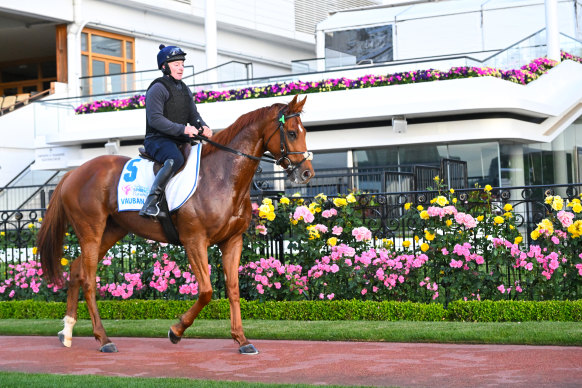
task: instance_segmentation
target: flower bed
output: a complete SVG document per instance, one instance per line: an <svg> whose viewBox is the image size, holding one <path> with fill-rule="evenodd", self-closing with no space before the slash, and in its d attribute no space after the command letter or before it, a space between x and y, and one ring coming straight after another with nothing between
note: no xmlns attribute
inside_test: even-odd
<svg viewBox="0 0 582 388"><path fill-rule="evenodd" d="M578 196L565 200L558 196L548 196L542 206L546 215L530 234L534 244L526 248L516 212L510 203L494 205L490 186L459 195L453 190L444 190L441 179L434 177L438 192L426 208L406 203L400 206L400 223L411 231L412 235L393 233L390 239L374 237L362 212L370 211L360 206L358 193L329 199L321 193L309 202L297 196L263 200L262 204L254 204L253 225L246 234L240 273L241 295L248 300L339 300L404 301L447 304L456 300L567 300L582 299L582 205ZM138 239L128 257L120 254L130 246L122 241L113 247L99 265L97 288L102 299L194 299L198 292L197 282L181 247ZM65 291L43 281L39 262L32 260L8 267L9 278L0 284L0 300L33 299L61 301L66 299ZM211 246L209 253L212 284L217 291L215 297L223 297L224 287L219 251ZM284 263L265 253L270 251L270 236L283 236L288 254ZM66 258L61 261L66 275L72 258L78 256L74 235L68 235ZM128 259L134 263L128 271Z"/></svg>
<svg viewBox="0 0 582 388"><path fill-rule="evenodd" d="M201 91L195 94L194 98L196 103L203 103L249 99L322 92L384 86L474 77L494 77L524 85L537 79L559 63L545 58L539 58L518 69L504 70L486 67L454 67L446 71L442 71L434 69L397 73L385 75L368 75L354 79L341 78L324 80L317 82L307 82L299 81L276 84L260 87L255 87L218 91ZM101 100L83 104L75 109L76 114L83 114L145 108L145 96L137 95L126 99ZM561 56L562 60L570 60L582 62L582 58L563 52Z"/></svg>

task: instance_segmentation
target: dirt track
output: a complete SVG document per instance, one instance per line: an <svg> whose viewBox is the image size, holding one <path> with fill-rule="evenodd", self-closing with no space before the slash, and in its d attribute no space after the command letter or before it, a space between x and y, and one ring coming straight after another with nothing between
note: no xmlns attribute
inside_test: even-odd
<svg viewBox="0 0 582 388"><path fill-rule="evenodd" d="M254 356L238 355L237 347L232 340L184 339L176 346L165 339L113 338L120 352L115 354L102 354L97 351L97 342L87 337L74 337L72 349L63 347L56 337L24 337L0 336L0 370L64 374L94 374L114 376L173 377L200 379L282 383L328 384L415 387L582 387L582 347L491 345L465 345L386 343L286 341L258 340L253 342L261 353Z"/></svg>

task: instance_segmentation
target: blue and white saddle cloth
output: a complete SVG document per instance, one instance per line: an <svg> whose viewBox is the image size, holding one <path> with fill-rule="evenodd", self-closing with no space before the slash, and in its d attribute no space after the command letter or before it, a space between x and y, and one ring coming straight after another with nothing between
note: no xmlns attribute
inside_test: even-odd
<svg viewBox="0 0 582 388"><path fill-rule="evenodd" d="M136 158L128 161L123 168L118 186L117 194L118 200L118 211L135 211L141 209L149 193L155 177L153 170L154 162L141 158ZM192 146L192 149L183 169L177 174L171 178L167 185L165 190L167 203L170 211L180 208L194 193L197 187L199 170L199 164L202 147L200 143Z"/></svg>

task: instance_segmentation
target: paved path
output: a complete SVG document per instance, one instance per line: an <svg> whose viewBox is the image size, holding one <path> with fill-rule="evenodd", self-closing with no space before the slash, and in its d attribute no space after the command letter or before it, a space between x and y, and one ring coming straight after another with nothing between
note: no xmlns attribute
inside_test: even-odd
<svg viewBox="0 0 582 388"><path fill-rule="evenodd" d="M240 355L233 341L221 339L184 339L176 346L166 339L140 338L114 338L120 352L115 354L102 354L97 351L97 342L87 337L74 337L72 349L63 347L56 337L32 337L0 336L0 370L64 374L94 374L116 376L170 377L259 382L416 387L582 387L582 347L490 345L415 344L401 343L325 342L258 340L253 342L261 353L254 356Z"/></svg>

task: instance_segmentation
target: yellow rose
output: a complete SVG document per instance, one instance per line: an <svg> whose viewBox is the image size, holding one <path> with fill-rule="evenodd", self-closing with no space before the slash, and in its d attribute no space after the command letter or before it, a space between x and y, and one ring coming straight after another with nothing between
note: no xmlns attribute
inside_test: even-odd
<svg viewBox="0 0 582 388"><path fill-rule="evenodd" d="M454 194L455 190L452 188L449 190L451 194Z"/></svg>
<svg viewBox="0 0 582 388"><path fill-rule="evenodd" d="M262 200L262 204L267 205L272 205L272 200L269 198L265 198Z"/></svg>
<svg viewBox="0 0 582 388"><path fill-rule="evenodd" d="M289 198L285 197L282 197L279 202L282 204L286 205L290 204L290 202Z"/></svg>
<svg viewBox="0 0 582 388"><path fill-rule="evenodd" d="M410 247L411 242L407 240L404 240L402 244L404 248L406 248Z"/></svg>
<svg viewBox="0 0 582 388"><path fill-rule="evenodd" d="M422 205L418 205L417 208L418 211L422 211L424 209Z"/></svg>
<svg viewBox="0 0 582 388"><path fill-rule="evenodd" d="M421 244L421 248L420 246L422 252L426 252L429 248L429 244L425 243Z"/></svg>
<svg viewBox="0 0 582 388"><path fill-rule="evenodd" d="M510 212L513 208L511 204L507 203L508 204L505 204L503 209L507 212Z"/></svg>
<svg viewBox="0 0 582 388"><path fill-rule="evenodd" d="M436 199L437 204L443 207L449 203L449 201L443 196L438 196Z"/></svg>
<svg viewBox="0 0 582 388"><path fill-rule="evenodd" d="M538 229L543 229L547 231L549 235L553 234L554 230L553 223L548 219L544 219L537 225L538 227Z"/></svg>
<svg viewBox="0 0 582 388"><path fill-rule="evenodd" d="M440 179L438 175L433 178L433 179L435 182L439 182L440 180Z"/></svg>
<svg viewBox="0 0 582 388"><path fill-rule="evenodd" d="M334 205L337 207L347 206L347 200L343 198L334 198L333 201Z"/></svg>
<svg viewBox="0 0 582 388"><path fill-rule="evenodd" d="M327 196L325 194L321 193L315 196L316 199L322 199L320 200L325 201L327 200Z"/></svg>
<svg viewBox="0 0 582 388"><path fill-rule="evenodd" d="M37 247L33 247L32 250L32 252L35 256L37 253Z"/></svg>
<svg viewBox="0 0 582 388"><path fill-rule="evenodd" d="M452 224L452 220L449 219L445 221L446 225L450 227Z"/></svg>
<svg viewBox="0 0 582 388"><path fill-rule="evenodd" d="M356 201L356 199L353 193L351 193L346 196L346 199L349 204L350 203L355 203Z"/></svg>
<svg viewBox="0 0 582 388"><path fill-rule="evenodd" d="M458 202L457 198L453 198L452 201L453 204L456 204Z"/></svg>
<svg viewBox="0 0 582 388"><path fill-rule="evenodd" d="M418 242L419 241L419 237L415 235L414 238L415 242Z"/></svg>
<svg viewBox="0 0 582 388"><path fill-rule="evenodd" d="M485 192L490 192L492 189L493 188L489 185L486 185L484 189Z"/></svg>
<svg viewBox="0 0 582 388"><path fill-rule="evenodd" d="M484 217L485 216L481 215L476 218L478 220L476 221L482 222L484 218Z"/></svg>
<svg viewBox="0 0 582 388"><path fill-rule="evenodd" d="M332 237L327 240L327 244L330 246L335 246L337 243L337 239L336 237Z"/></svg>
<svg viewBox="0 0 582 388"><path fill-rule="evenodd" d="M533 240L537 240L539 238L540 234L538 230L538 229L534 230L533 230L530 235Z"/></svg>
<svg viewBox="0 0 582 388"><path fill-rule="evenodd" d="M409 203L405 203L404 205L404 209L406 210L409 210L412 204L408 202Z"/></svg>
<svg viewBox="0 0 582 388"><path fill-rule="evenodd" d="M513 216L511 212L507 212L503 214L504 217L508 219L512 218L512 216Z"/></svg>
<svg viewBox="0 0 582 388"><path fill-rule="evenodd" d="M580 213L582 210L582 204L578 203L577 203L572 206L572 208L573 212L578 213Z"/></svg>
<svg viewBox="0 0 582 388"><path fill-rule="evenodd" d="M546 205L547 204L551 204L553 202L553 198L555 197L552 196L547 196L545 200Z"/></svg>
<svg viewBox="0 0 582 388"><path fill-rule="evenodd" d="M1 233L0 231L0 236L5 236L5 232L3 230Z"/></svg>
<svg viewBox="0 0 582 388"><path fill-rule="evenodd" d="M514 243L515 245L516 243L516 245L521 243L523 240L522 236L519 236L515 238Z"/></svg>
<svg viewBox="0 0 582 388"><path fill-rule="evenodd" d="M500 224L504 223L504 218L500 216L496 216L494 219L494 223L496 224Z"/></svg>
<svg viewBox="0 0 582 388"><path fill-rule="evenodd" d="M39 223L42 223L43 219L41 216L38 220Z"/></svg>
<svg viewBox="0 0 582 388"><path fill-rule="evenodd" d="M420 214L420 218L424 220L428 220L430 217L427 211L423 210Z"/></svg>
<svg viewBox="0 0 582 388"><path fill-rule="evenodd" d="M552 202L551 206L553 210L559 211L563 209L563 199L559 196L555 196Z"/></svg>
<svg viewBox="0 0 582 388"><path fill-rule="evenodd" d="M428 231L426 231L425 234L425 239L429 241L430 241L434 240L435 236L435 234L433 234Z"/></svg>
<svg viewBox="0 0 582 388"><path fill-rule="evenodd" d="M269 213L268 213L266 217L268 221L273 221L276 217L275 213L271 212Z"/></svg>
<svg viewBox="0 0 582 388"><path fill-rule="evenodd" d="M68 265L69 262L68 261L66 258L61 258L61 265L64 266Z"/></svg>
<svg viewBox="0 0 582 388"><path fill-rule="evenodd" d="M576 221L568 227L568 232L573 235L572 236L573 238L577 238L581 236L582 234L582 221L580 220L578 220Z"/></svg>

